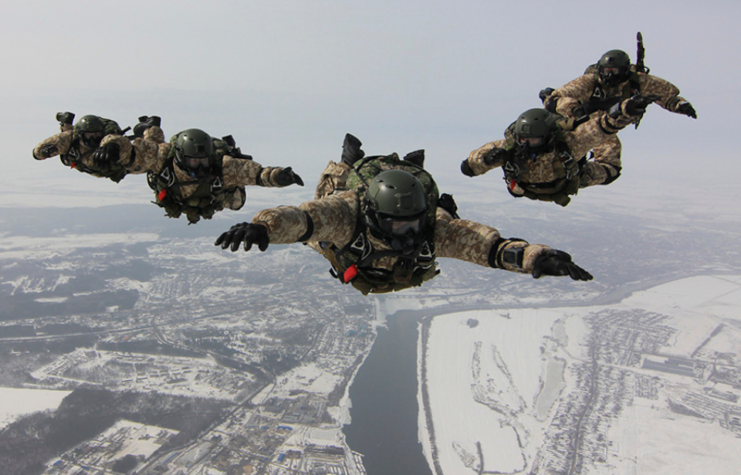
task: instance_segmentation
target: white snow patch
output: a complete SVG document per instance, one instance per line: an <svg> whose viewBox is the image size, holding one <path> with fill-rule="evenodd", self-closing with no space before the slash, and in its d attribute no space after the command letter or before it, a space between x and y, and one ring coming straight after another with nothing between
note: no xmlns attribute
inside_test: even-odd
<svg viewBox="0 0 741 475"><path fill-rule="evenodd" d="M487 472L513 473L530 470L537 456L550 456L541 451L555 411L537 404L557 406L576 387L569 369L590 359L588 339L592 333L584 318L606 310L633 315L654 313L666 319L660 323L674 330L673 337L658 351L662 355L695 356L710 361L716 358L735 358L741 353L741 276L703 276L679 280L636 293L618 304L596 307L495 310L475 311L437 316L432 320L427 348L419 348L418 357L425 360L428 390L435 440L430 440L430 432L420 412L420 439L429 462L434 447L443 473L472 473L482 468ZM651 371L632 365L624 370L660 379L658 399L635 398L617 414L609 414L608 448L603 460L588 465L590 473L673 473L737 473L741 462L738 439L732 431L722 428L717 421L674 414L668 407L667 398L680 398L691 391L699 395L706 389L704 381L682 375ZM739 393L733 386L719 385L715 390ZM560 381L560 362L566 362L565 380Z"/></svg>
<svg viewBox="0 0 741 475"><path fill-rule="evenodd" d="M46 390L15 388L0 387L0 430L20 417L36 412L55 409L59 406L61 402L72 391Z"/></svg>
<svg viewBox="0 0 741 475"><path fill-rule="evenodd" d="M22 236L6 237L0 241L0 259L16 259L31 258L39 260L45 259L81 248L94 248L114 244L131 244L137 242L150 242L159 241L159 235L154 233L129 233L123 234L102 233L94 234L75 235L71 234L57 237L34 237Z"/></svg>

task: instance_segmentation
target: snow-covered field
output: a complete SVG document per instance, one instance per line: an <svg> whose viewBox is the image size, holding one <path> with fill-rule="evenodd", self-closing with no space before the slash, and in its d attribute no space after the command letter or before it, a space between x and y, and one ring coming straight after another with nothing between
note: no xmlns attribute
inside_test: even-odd
<svg viewBox="0 0 741 475"><path fill-rule="evenodd" d="M131 244L135 242L158 242L159 236L154 233L131 233L123 234L102 233L98 234L89 234L77 235L71 234L63 236L45 237L29 237L25 236L5 237L0 242L0 253L2 253L2 259L22 259L32 257L39 260L44 259L50 259L55 256L67 254L77 249L99 247L114 244Z"/></svg>
<svg viewBox="0 0 741 475"><path fill-rule="evenodd" d="M667 343L654 352L658 355L710 360L714 354L741 354L741 276L705 276L676 281L634 294L618 304L604 307L473 311L439 316L432 319L427 347L419 352L425 363L434 434L434 441L421 411L421 439L429 462L435 455L444 475L485 472L502 473L527 473L538 460L552 456L543 446L558 424L553 418L558 408L577 389L573 367L590 360L589 345L592 331L584 319L606 310L630 315L637 311L666 317L662 324L675 330ZM722 386L724 391L739 394L732 386L714 384L706 376L692 378L625 365L619 369L660 380L658 396L651 400L629 394L630 402L617 413L608 411L602 416L609 421L608 438L596 444L607 448L597 464L585 464L585 473L688 473L736 474L741 463L741 447L737 434L720 426L719 420L681 415L668 409L668 400L679 401L688 393L703 394ZM723 331L710 334L723 323Z"/></svg>
<svg viewBox="0 0 741 475"><path fill-rule="evenodd" d="M7 388L0 388L0 429L5 427L19 417L36 412L48 410L55 410L61 402L72 391Z"/></svg>

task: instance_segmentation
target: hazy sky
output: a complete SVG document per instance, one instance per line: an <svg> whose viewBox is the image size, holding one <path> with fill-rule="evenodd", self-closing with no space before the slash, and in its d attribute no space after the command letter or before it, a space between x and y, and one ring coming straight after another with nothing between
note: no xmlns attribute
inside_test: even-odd
<svg viewBox="0 0 741 475"><path fill-rule="evenodd" d="M57 188L74 188L80 195L105 193L118 199L145 203L152 198L142 176L128 177L121 186L64 169L57 159L35 163L30 151L41 140L59 131L54 115L66 109L80 116L91 113L117 120L121 125L133 125L139 115L160 114L167 137L184 128L199 127L216 136L233 134L242 150L264 165L292 165L312 189L327 160L338 159L345 131L358 135L370 155L426 148L429 167L443 184L465 180L457 167L470 151L502 135L503 129L525 109L541 106L536 94L544 86L559 86L579 75L608 49L621 48L635 58L635 33L642 31L646 46L646 63L654 74L675 83L698 110L699 121L651 107L639 129L622 131L624 175L614 186L641 178L659 189L664 182L683 180L712 189L727 187L738 189L739 156L738 149L739 72L741 7L738 2L658 1L625 2L571 1L559 4L543 1L269 1L5 1L0 8L1 55L4 72L0 77L1 126L5 171L0 178L0 207L26 193L37 198ZM497 195L506 193L499 173L484 177Z"/></svg>

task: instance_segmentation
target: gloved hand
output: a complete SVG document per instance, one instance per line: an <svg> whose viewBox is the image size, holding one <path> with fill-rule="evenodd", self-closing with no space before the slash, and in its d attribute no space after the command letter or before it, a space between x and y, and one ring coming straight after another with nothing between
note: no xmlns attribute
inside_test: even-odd
<svg viewBox="0 0 741 475"><path fill-rule="evenodd" d="M539 92L539 99L545 104L546 100L555 90L556 89L550 87L546 87Z"/></svg>
<svg viewBox="0 0 741 475"><path fill-rule="evenodd" d="M56 118L59 123L63 125L65 124L70 125L72 124L75 116L75 114L71 112L59 112L56 114Z"/></svg>
<svg viewBox="0 0 741 475"><path fill-rule="evenodd" d="M468 162L468 159L462 161L461 166L461 172L465 175L469 177L474 177L475 175Z"/></svg>
<svg viewBox="0 0 741 475"><path fill-rule="evenodd" d="M58 153L58 149L56 145L54 144L44 144L40 149L41 158L47 158L54 155Z"/></svg>
<svg viewBox="0 0 741 475"><path fill-rule="evenodd" d="M633 116L639 116L644 114L648 105L660 99L660 96L651 94L653 95L635 95L630 98L625 100L625 110L628 115Z"/></svg>
<svg viewBox="0 0 741 475"><path fill-rule="evenodd" d="M139 118L139 123L134 126L133 131L135 137L143 137L144 131L153 126L160 127L161 123L161 118L157 116L143 116Z"/></svg>
<svg viewBox="0 0 741 475"><path fill-rule="evenodd" d="M300 186L304 186L304 183L300 176L294 172L293 172L291 167L281 169L276 175L275 178L275 183L281 186L287 186L293 184L297 184Z"/></svg>
<svg viewBox="0 0 741 475"><path fill-rule="evenodd" d="M697 119L697 115L695 110L691 104L687 101L682 101L677 108L677 112L688 116L692 118Z"/></svg>
<svg viewBox="0 0 741 475"><path fill-rule="evenodd" d="M227 231L221 234L214 243L215 246L221 246L222 249L230 248L233 253L238 250L240 243L243 243L244 251L249 251L253 243L257 243L259 249L264 252L267 248L269 243L269 238L267 228L263 225L244 222L233 226Z"/></svg>
<svg viewBox="0 0 741 475"><path fill-rule="evenodd" d="M93 163L102 169L109 169L113 163L119 162L120 154L120 148L119 144L113 143L108 143L96 149L92 156Z"/></svg>
<svg viewBox="0 0 741 475"><path fill-rule="evenodd" d="M585 281L592 280L593 276L585 270L572 262L572 258L569 254L562 251L551 249L537 257L534 263L532 273L533 277L537 279L544 275L553 276L563 276L568 275L574 280L580 280Z"/></svg>
<svg viewBox="0 0 741 475"><path fill-rule="evenodd" d="M504 149L495 147L485 154L483 161L486 165L492 165L499 161L505 161L508 152Z"/></svg>

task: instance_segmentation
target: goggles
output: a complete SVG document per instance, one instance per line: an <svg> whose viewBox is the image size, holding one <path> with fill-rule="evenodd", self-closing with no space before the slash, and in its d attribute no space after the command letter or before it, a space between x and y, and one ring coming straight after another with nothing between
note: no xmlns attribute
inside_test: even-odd
<svg viewBox="0 0 741 475"><path fill-rule="evenodd" d="M379 226L381 230L392 235L399 236L404 236L410 234L418 234L423 226L424 214L408 217L401 217L379 216Z"/></svg>
<svg viewBox="0 0 741 475"><path fill-rule="evenodd" d="M210 164L210 158L203 158L185 157L184 160L185 167L188 169L198 169L199 167L208 168Z"/></svg>
<svg viewBox="0 0 741 475"><path fill-rule="evenodd" d="M83 132L81 135L81 139L83 143L87 145L96 144L100 143L104 136L104 132Z"/></svg>
<svg viewBox="0 0 741 475"><path fill-rule="evenodd" d="M544 137L520 137L519 139L519 143L522 144L527 144L532 147L537 147L543 145L544 141Z"/></svg>

